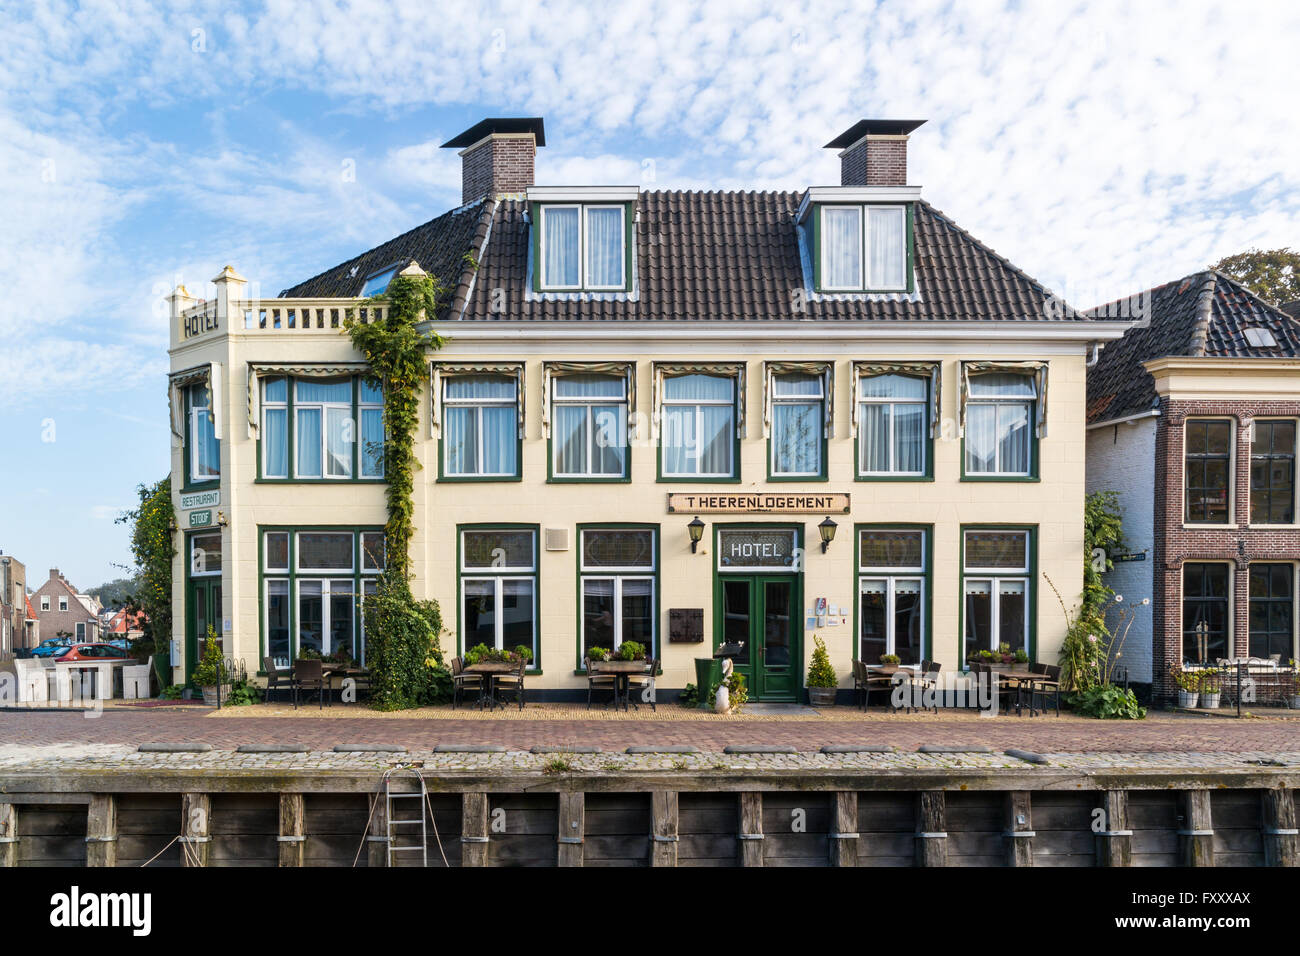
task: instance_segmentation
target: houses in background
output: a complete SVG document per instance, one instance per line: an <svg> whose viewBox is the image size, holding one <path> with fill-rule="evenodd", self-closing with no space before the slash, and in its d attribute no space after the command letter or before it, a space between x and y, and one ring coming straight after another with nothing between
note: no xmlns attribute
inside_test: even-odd
<svg viewBox="0 0 1300 956"><path fill-rule="evenodd" d="M1167 674L1170 664L1198 664L1245 656L1286 662L1296 657L1300 555L1296 463L1300 413L1300 321L1220 273L1202 271L1139 295L1143 316L1122 338L1106 347L1088 377L1087 490L1116 490L1122 507L1127 548L1106 578L1136 618L1122 652L1132 681L1152 686L1158 700L1174 694ZM1133 607L1145 597L1152 600L1147 607Z"/></svg>
<svg viewBox="0 0 1300 956"><path fill-rule="evenodd" d="M8 657L16 651L35 646L39 639L39 625L27 599L27 582L25 565L12 556L0 553L0 657Z"/></svg>
<svg viewBox="0 0 1300 956"><path fill-rule="evenodd" d="M96 598L79 592L62 575L58 568L50 569L48 580L32 594L30 600L39 620L42 638L67 636L79 641L94 641L100 638L102 631L100 616L102 607Z"/></svg>

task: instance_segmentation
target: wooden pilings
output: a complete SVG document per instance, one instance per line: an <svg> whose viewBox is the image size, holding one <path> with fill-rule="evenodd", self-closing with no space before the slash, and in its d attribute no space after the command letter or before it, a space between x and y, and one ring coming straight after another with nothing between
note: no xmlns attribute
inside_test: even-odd
<svg viewBox="0 0 1300 956"><path fill-rule="evenodd" d="M1183 866L1214 866L1214 837L1211 810L1211 795L1209 790L1188 790L1180 793L1179 804L1180 827L1178 831L1179 843L1179 863Z"/></svg>
<svg viewBox="0 0 1300 956"><path fill-rule="evenodd" d="M560 792L559 797L559 814L557 832L557 864L562 867L578 867L584 865L583 851L585 827L584 815L585 793L579 792Z"/></svg>
<svg viewBox="0 0 1300 956"><path fill-rule="evenodd" d="M301 867L304 863L306 834L305 825L305 806L304 795L300 793L281 793L279 797L279 834L277 838L279 850L279 867Z"/></svg>
<svg viewBox="0 0 1300 956"><path fill-rule="evenodd" d="M828 835L830 864L834 867L853 867L857 865L857 842L859 838L858 809L858 793L854 791L838 791L830 796L831 829Z"/></svg>
<svg viewBox="0 0 1300 956"><path fill-rule="evenodd" d="M678 862L679 822L679 800L677 791L654 790L651 797L651 837L650 862L652 867L675 867Z"/></svg>
<svg viewBox="0 0 1300 956"><path fill-rule="evenodd" d="M7 802L0 802L0 867L16 867L18 858L18 818L15 804Z"/></svg>
<svg viewBox="0 0 1300 956"><path fill-rule="evenodd" d="M947 867L946 799L944 791L922 791L917 794L915 848L915 861L917 866L934 867Z"/></svg>
<svg viewBox="0 0 1300 956"><path fill-rule="evenodd" d="M1033 854L1033 841L1035 834L1033 829L1030 792L1026 791L1008 791L1004 797L1005 836L1007 840L1007 865L1014 867L1026 867L1034 865Z"/></svg>
<svg viewBox="0 0 1300 956"><path fill-rule="evenodd" d="M1096 830L1097 866L1127 867L1132 865L1132 842L1133 832L1130 827L1128 791L1119 790L1103 790L1101 807L1102 815L1100 819L1103 829Z"/></svg>
<svg viewBox="0 0 1300 956"><path fill-rule="evenodd" d="M90 799L87 816L86 849L86 866L91 867L113 867L117 865L117 841L118 837L117 816L117 797L112 794L93 794Z"/></svg>
<svg viewBox="0 0 1300 956"><path fill-rule="evenodd" d="M1300 865L1297 852L1297 845L1300 841L1300 835L1297 831L1297 822L1293 794L1290 790L1276 788L1261 791L1261 819L1265 865L1292 867Z"/></svg>
<svg viewBox="0 0 1300 956"><path fill-rule="evenodd" d="M484 792L467 792L462 795L462 866L486 866L488 861L488 849L489 805L488 794Z"/></svg>
<svg viewBox="0 0 1300 956"><path fill-rule="evenodd" d="M741 866L763 866L764 835L762 813L762 792L744 792L739 795L738 859Z"/></svg>
<svg viewBox="0 0 1300 956"><path fill-rule="evenodd" d="M180 843L184 844L182 855L182 866L206 867L209 863L211 843L211 795L206 793L188 792L182 794L182 814Z"/></svg>

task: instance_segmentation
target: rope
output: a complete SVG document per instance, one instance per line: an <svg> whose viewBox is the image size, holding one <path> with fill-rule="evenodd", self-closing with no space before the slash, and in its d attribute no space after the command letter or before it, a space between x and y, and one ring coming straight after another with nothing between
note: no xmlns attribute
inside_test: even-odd
<svg viewBox="0 0 1300 956"><path fill-rule="evenodd" d="M147 866L157 859L179 840L179 834L167 844L153 857L139 866L143 867Z"/></svg>

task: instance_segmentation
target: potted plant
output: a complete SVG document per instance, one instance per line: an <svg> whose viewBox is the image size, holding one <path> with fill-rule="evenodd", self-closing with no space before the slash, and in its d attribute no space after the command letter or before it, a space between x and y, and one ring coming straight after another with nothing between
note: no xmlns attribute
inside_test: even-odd
<svg viewBox="0 0 1300 956"><path fill-rule="evenodd" d="M1216 709L1220 706L1221 678L1217 670L1213 669L1207 669L1201 672L1199 688L1200 700L1200 707L1208 709Z"/></svg>
<svg viewBox="0 0 1300 956"><path fill-rule="evenodd" d="M628 640L621 643L614 655L619 659L625 661L637 661L646 659L646 649L644 645L638 642Z"/></svg>
<svg viewBox="0 0 1300 956"><path fill-rule="evenodd" d="M819 636L814 635L814 649L806 681L810 704L815 707L834 705L838 681L824 642Z"/></svg>
<svg viewBox="0 0 1300 956"><path fill-rule="evenodd" d="M901 662L901 658L895 654L885 654L880 656L880 664L885 665L891 665L898 666Z"/></svg>
<svg viewBox="0 0 1300 956"><path fill-rule="evenodd" d="M1012 664L1014 660L1014 655L1013 655L1009 644L1004 642L999 645L997 656L1003 664L1008 665Z"/></svg>
<svg viewBox="0 0 1300 956"><path fill-rule="evenodd" d="M194 669L192 679L201 689L204 703L209 706L217 706L219 702L218 693L221 701L228 700L231 690L230 683L224 681L222 653L218 644L215 628L210 625L200 660Z"/></svg>
<svg viewBox="0 0 1300 956"><path fill-rule="evenodd" d="M1022 648L1016 650L1013 656L1014 663L1019 664L1027 664L1029 661L1029 657L1026 651Z"/></svg>
<svg viewBox="0 0 1300 956"><path fill-rule="evenodd" d="M595 662L603 662L609 659L610 653L608 649L601 646L593 646L588 651L586 655L588 661Z"/></svg>
<svg viewBox="0 0 1300 956"><path fill-rule="evenodd" d="M1199 672L1184 670L1179 664L1173 664L1170 668L1171 678L1179 690L1178 697L1178 707L1188 709L1197 707L1199 694L1200 678Z"/></svg>

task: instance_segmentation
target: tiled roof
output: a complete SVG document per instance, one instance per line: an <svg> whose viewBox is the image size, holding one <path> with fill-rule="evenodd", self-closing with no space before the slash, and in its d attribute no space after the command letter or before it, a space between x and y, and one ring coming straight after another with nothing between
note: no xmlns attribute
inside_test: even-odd
<svg viewBox="0 0 1300 956"><path fill-rule="evenodd" d="M1153 379L1141 364L1152 359L1171 356L1241 358L1295 358L1300 356L1300 322L1263 300L1232 279L1220 273L1206 270L1163 285L1135 297L1136 304L1149 309L1150 323L1135 325L1120 339L1106 346L1088 376L1088 423L1114 420L1151 409L1157 399ZM1255 327L1268 329L1277 345L1273 347L1256 346L1247 340L1245 329ZM1093 314L1106 312L1107 306L1092 310Z"/></svg>
<svg viewBox="0 0 1300 956"><path fill-rule="evenodd" d="M796 219L802 192L679 192L641 192L638 203L635 287L631 295L535 295L528 291L529 235L525 201L510 198L471 206L446 214L281 294L288 296L356 296L366 276L388 265L416 260L426 271L435 272L449 289L449 317L468 320L597 320L752 321L794 319L830 321L883 320L1080 321L1065 308L1051 309L1052 293L925 202L915 204L915 295L811 296L799 312L797 290L805 289L805 271ZM497 288L506 290L507 309L495 309ZM477 271L466 260L466 252L479 262Z"/></svg>
<svg viewBox="0 0 1300 956"><path fill-rule="evenodd" d="M448 212L318 275L281 292L281 297L351 297L359 295L366 280L370 275L395 265L399 271L414 260L426 271L434 275L451 291L457 288L466 269L465 256L471 249L473 240L491 206L479 201Z"/></svg>

